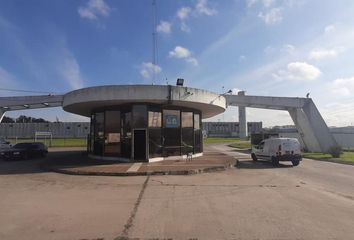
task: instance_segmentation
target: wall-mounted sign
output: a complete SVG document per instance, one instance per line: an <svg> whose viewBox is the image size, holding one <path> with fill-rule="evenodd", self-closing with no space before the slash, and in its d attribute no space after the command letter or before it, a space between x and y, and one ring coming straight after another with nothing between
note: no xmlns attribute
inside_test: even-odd
<svg viewBox="0 0 354 240"><path fill-rule="evenodd" d="M177 117L176 115L165 115L165 124L164 124L166 128L178 128L178 124Z"/></svg>

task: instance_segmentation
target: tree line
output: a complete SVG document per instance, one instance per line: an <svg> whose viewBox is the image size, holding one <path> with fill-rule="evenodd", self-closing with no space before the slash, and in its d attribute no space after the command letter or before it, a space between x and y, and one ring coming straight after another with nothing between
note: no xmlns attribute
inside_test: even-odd
<svg viewBox="0 0 354 240"><path fill-rule="evenodd" d="M36 118L23 115L21 115L17 118L13 118L5 116L3 118L1 122L2 123L35 123L46 123L50 122L42 118Z"/></svg>

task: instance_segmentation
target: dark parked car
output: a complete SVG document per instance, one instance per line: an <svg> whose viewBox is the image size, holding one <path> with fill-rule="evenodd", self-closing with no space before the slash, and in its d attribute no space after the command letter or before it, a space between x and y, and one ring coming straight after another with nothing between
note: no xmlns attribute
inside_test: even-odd
<svg viewBox="0 0 354 240"><path fill-rule="evenodd" d="M46 156L48 152L47 148L43 143L39 142L34 142L30 143L19 143L15 145L11 148L7 150L0 152L1 159L8 160L24 159L24 160L28 159L32 157L44 157Z"/></svg>

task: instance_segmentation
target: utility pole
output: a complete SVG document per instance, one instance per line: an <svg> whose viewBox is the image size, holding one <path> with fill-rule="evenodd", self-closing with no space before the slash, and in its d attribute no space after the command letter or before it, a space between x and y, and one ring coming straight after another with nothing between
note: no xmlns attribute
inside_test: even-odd
<svg viewBox="0 0 354 240"><path fill-rule="evenodd" d="M152 14L153 20L152 39L152 44L153 46L152 51L152 56L153 72L152 85L154 85L156 81L156 68L158 63L158 59L157 57L158 55L157 50L158 52L157 43L157 34L156 30L157 24L157 17L156 4L156 0L152 0Z"/></svg>

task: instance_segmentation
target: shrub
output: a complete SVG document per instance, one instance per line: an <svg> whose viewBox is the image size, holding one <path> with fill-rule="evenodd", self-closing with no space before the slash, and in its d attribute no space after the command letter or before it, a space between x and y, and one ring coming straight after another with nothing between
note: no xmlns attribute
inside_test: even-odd
<svg viewBox="0 0 354 240"><path fill-rule="evenodd" d="M330 147L329 152L330 155L335 158L339 158L342 152L342 150L341 146L335 145L337 146L334 146Z"/></svg>

